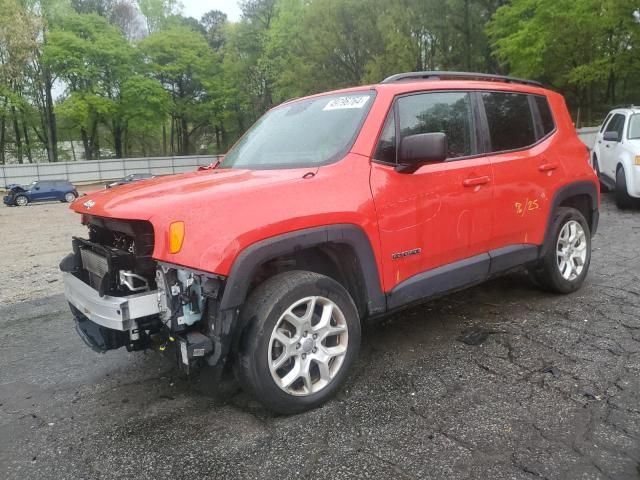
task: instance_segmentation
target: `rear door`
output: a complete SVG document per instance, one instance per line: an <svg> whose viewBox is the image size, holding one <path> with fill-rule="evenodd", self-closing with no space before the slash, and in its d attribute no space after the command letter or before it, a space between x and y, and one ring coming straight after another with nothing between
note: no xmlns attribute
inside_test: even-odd
<svg viewBox="0 0 640 480"><path fill-rule="evenodd" d="M479 153L477 126L472 93L464 91L426 92L398 97L388 117L374 156L370 182L380 230L385 287L387 291L412 276L486 252L491 229L492 213L492 173L488 160ZM405 136L432 132L445 132L448 139L448 159L444 162L425 164L412 173L401 173L396 170L396 154L399 143ZM473 273L487 274L476 269Z"/></svg>
<svg viewBox="0 0 640 480"><path fill-rule="evenodd" d="M553 134L555 130L554 120L546 97L521 93L492 91L479 93L486 116L489 144L489 159L493 167L495 205L490 250L524 249L524 253L534 254L534 246L542 243L552 199L552 193L564 177L562 162L548 153L550 147L557 139Z"/></svg>

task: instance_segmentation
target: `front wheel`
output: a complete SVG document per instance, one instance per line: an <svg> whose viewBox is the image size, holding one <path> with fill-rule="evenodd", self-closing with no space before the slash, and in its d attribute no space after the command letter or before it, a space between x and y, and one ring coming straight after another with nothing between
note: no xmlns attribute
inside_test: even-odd
<svg viewBox="0 0 640 480"><path fill-rule="evenodd" d="M69 203L73 202L76 198L76 196L73 192L69 192L65 194L64 199L65 202Z"/></svg>
<svg viewBox="0 0 640 480"><path fill-rule="evenodd" d="M549 244L539 266L531 272L537 284L549 291L566 294L578 290L582 285L587 275L590 264L591 254L591 238L589 226L581 212L573 208L561 207L555 211L551 228Z"/></svg>
<svg viewBox="0 0 640 480"><path fill-rule="evenodd" d="M293 271L279 274L267 280L252 292L241 312L241 320L249 326L243 336L236 362L236 373L244 388L263 404L275 411L286 414L293 414L316 407L330 398L345 380L351 367L358 355L361 333L359 316L353 301L347 291L337 282L327 276L305 271Z"/></svg>
<svg viewBox="0 0 640 480"><path fill-rule="evenodd" d="M29 202L28 198L27 197L23 195L20 195L15 198L15 204L18 206L26 206Z"/></svg>

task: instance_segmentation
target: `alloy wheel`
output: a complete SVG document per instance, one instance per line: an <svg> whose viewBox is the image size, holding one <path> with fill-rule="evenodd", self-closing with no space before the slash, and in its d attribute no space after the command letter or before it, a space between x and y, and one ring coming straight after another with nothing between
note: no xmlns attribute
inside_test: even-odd
<svg viewBox="0 0 640 480"><path fill-rule="evenodd" d="M587 241L585 232L581 224L575 220L571 220L564 225L561 230L558 238L556 250L557 264L561 275L565 280L572 281L579 277L583 270L586 261L587 253Z"/></svg>
<svg viewBox="0 0 640 480"><path fill-rule="evenodd" d="M330 384L342 367L348 347L348 329L344 314L334 302L322 296L314 296L301 299L292 305L280 316L270 337L268 355L269 370L275 383L288 394L296 396L306 396L317 393Z"/></svg>

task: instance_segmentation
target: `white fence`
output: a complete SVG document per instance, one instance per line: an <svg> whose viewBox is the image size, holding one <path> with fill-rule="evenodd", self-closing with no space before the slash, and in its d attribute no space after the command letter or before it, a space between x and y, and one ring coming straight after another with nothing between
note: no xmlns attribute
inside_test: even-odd
<svg viewBox="0 0 640 480"><path fill-rule="evenodd" d="M119 159L48 163L42 163L11 165L0 166L0 188L10 184L27 184L37 180L65 179L75 183L96 183L118 179L133 173L149 173L155 175L163 175L193 171L200 166L208 165L216 160L217 156L182 156L178 157L154 157Z"/></svg>
<svg viewBox="0 0 640 480"><path fill-rule="evenodd" d="M588 127L582 128L577 130L578 135L583 142L589 149L593 149L595 142L596 137L600 127Z"/></svg>
<svg viewBox="0 0 640 480"><path fill-rule="evenodd" d="M0 166L0 188L10 184L27 184L37 180L65 179L75 183L93 183L118 179L133 173L149 173L155 175L164 175L192 171L196 170L198 166L203 166L212 163L218 156L181 156L179 157L154 157L118 159L50 163L42 163L11 165ZM598 127L590 127L577 130L579 136L588 148L593 148Z"/></svg>

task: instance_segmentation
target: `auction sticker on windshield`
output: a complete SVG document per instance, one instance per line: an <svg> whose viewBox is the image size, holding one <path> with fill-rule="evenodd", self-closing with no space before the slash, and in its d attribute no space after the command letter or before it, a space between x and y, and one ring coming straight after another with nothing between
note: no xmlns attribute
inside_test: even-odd
<svg viewBox="0 0 640 480"><path fill-rule="evenodd" d="M322 109L326 111L330 110L347 109L359 109L365 106L370 97L371 96L342 96L344 97L339 97L332 100Z"/></svg>

